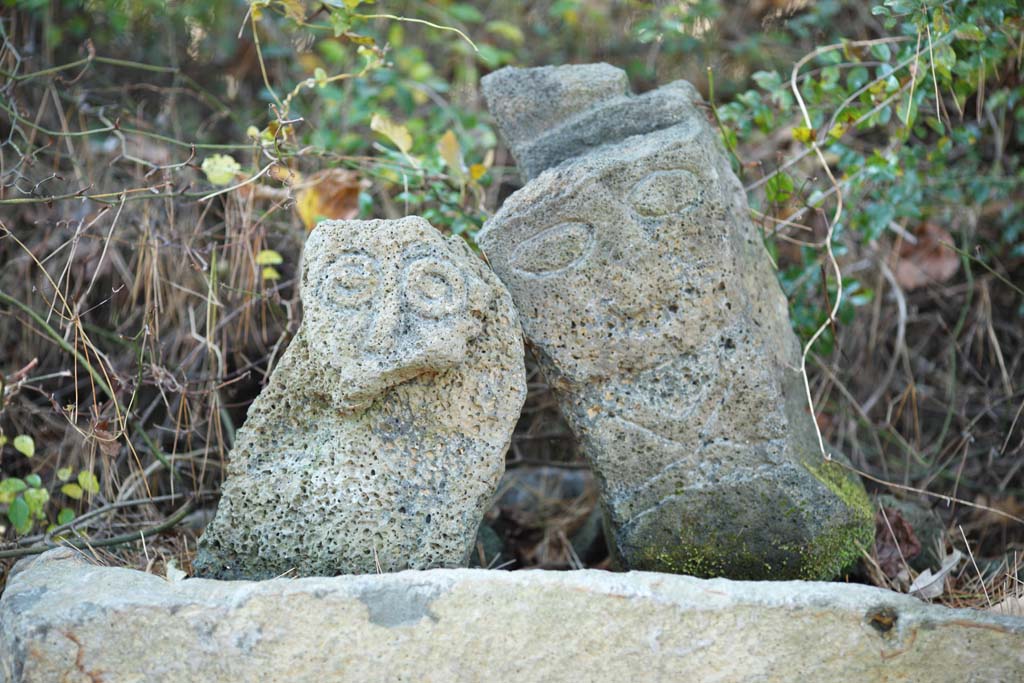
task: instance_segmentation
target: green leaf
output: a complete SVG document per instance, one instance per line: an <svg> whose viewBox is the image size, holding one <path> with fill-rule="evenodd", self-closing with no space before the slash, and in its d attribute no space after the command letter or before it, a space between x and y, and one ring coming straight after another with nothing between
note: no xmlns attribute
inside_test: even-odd
<svg viewBox="0 0 1024 683"><path fill-rule="evenodd" d="M73 471L71 467L64 467L58 469L56 473L57 478L62 482L66 482L71 478Z"/></svg>
<svg viewBox="0 0 1024 683"><path fill-rule="evenodd" d="M985 34L977 25L966 23L959 26L956 30L956 38L975 41L985 41Z"/></svg>
<svg viewBox="0 0 1024 683"><path fill-rule="evenodd" d="M848 73L846 80L848 87L852 90L856 90L860 88L868 82L869 76L868 70L862 66L852 68Z"/></svg>
<svg viewBox="0 0 1024 683"><path fill-rule="evenodd" d="M97 494L99 491L99 482L95 475L90 471L84 471L79 472L77 479L79 485L83 491L93 495Z"/></svg>
<svg viewBox="0 0 1024 683"><path fill-rule="evenodd" d="M322 40L316 43L316 48L327 61L334 64L342 64L346 58L346 51L338 41ZM342 30L336 37L347 30L348 26L345 26Z"/></svg>
<svg viewBox="0 0 1024 683"><path fill-rule="evenodd" d="M321 88L327 85L328 76L324 69L320 67L316 67L314 71L314 78L319 88Z"/></svg>
<svg viewBox="0 0 1024 683"><path fill-rule="evenodd" d="M906 15L918 10L917 3L916 1L908 0L885 0L885 5L891 9L894 14L901 15Z"/></svg>
<svg viewBox="0 0 1024 683"><path fill-rule="evenodd" d="M838 66L826 66L821 71L821 75L820 82L823 88L830 91L838 81L840 76L840 72Z"/></svg>
<svg viewBox="0 0 1024 683"><path fill-rule="evenodd" d="M470 23L478 23L483 21L484 17L480 10L468 4L456 4L448 8L448 12L451 16L459 21Z"/></svg>
<svg viewBox="0 0 1024 683"><path fill-rule="evenodd" d="M495 68L510 61L513 57L509 52L501 50L494 46L485 44L480 44L477 56L482 63L492 68Z"/></svg>
<svg viewBox="0 0 1024 683"><path fill-rule="evenodd" d="M485 27L487 31L503 38L514 44L519 45L523 43L525 39L524 35L521 29L513 23L499 20L487 22Z"/></svg>
<svg viewBox="0 0 1024 683"><path fill-rule="evenodd" d="M352 19L347 11L333 11L329 17L329 21L333 29L334 38L336 38L344 34L351 27Z"/></svg>
<svg viewBox="0 0 1024 683"><path fill-rule="evenodd" d="M16 495L27 488L26 482L19 478L12 477L0 481L0 504L9 504L14 500Z"/></svg>
<svg viewBox="0 0 1024 683"><path fill-rule="evenodd" d="M25 482L29 487L36 488L40 488L42 483L39 475L34 473L26 476L25 478Z"/></svg>
<svg viewBox="0 0 1024 683"><path fill-rule="evenodd" d="M29 509L31 516L36 519L45 519L44 508L49 499L49 493L45 489L31 488L23 492L23 496Z"/></svg>
<svg viewBox="0 0 1024 683"><path fill-rule="evenodd" d="M28 503L21 497L17 497L10 505L6 513L8 519L14 527L17 534L25 534L31 530L32 524Z"/></svg>
<svg viewBox="0 0 1024 683"><path fill-rule="evenodd" d="M766 197L769 202L781 204L789 200L793 194L794 188L794 183L792 178L784 172L778 172L767 181L765 188Z"/></svg>
<svg viewBox="0 0 1024 683"><path fill-rule="evenodd" d="M60 510L57 517L57 523L62 526L70 523L75 519L75 515L74 511L70 508L65 507Z"/></svg>
<svg viewBox="0 0 1024 683"><path fill-rule="evenodd" d="M72 499L79 500L83 497L83 488L76 483L67 483L62 486L60 490L65 495Z"/></svg>
<svg viewBox="0 0 1024 683"><path fill-rule="evenodd" d="M782 87L782 79L778 72L761 70L753 73L751 77L761 89L770 92L778 88Z"/></svg>
<svg viewBox="0 0 1024 683"><path fill-rule="evenodd" d="M222 186L230 184L234 179L241 167L231 156L220 154L214 154L204 160L201 167L209 182L215 185Z"/></svg>
<svg viewBox="0 0 1024 683"><path fill-rule="evenodd" d="M28 435L19 435L14 438L13 443L14 448L28 458L32 458L35 453L35 447L33 438Z"/></svg>
<svg viewBox="0 0 1024 683"><path fill-rule="evenodd" d="M0 493L19 493L27 488L26 482L19 478L11 477L0 481Z"/></svg>

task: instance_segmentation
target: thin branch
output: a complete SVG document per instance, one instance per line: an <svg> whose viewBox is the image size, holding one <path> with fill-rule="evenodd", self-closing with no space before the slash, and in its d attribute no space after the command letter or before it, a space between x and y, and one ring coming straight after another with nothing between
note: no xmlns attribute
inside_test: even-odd
<svg viewBox="0 0 1024 683"><path fill-rule="evenodd" d="M190 496L186 502L173 514L163 522L153 527L94 541L83 538L68 539L57 543L10 550L0 551L0 560L18 558L42 553L57 547L88 548L108 547L138 541L157 534L174 527L191 511L195 503L195 498Z"/></svg>

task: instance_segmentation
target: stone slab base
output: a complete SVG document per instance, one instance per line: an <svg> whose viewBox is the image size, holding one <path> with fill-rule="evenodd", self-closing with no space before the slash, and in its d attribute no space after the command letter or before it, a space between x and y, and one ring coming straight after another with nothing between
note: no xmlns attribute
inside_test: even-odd
<svg viewBox="0 0 1024 683"><path fill-rule="evenodd" d="M1024 619L930 606L912 598L861 585L793 582L744 582L647 573L439 570L391 574L237 582L190 579L175 582L133 570L95 566L68 549L57 549L17 565L0 602L0 671L5 681L659 681L974 681L1015 683L1024 680Z"/></svg>

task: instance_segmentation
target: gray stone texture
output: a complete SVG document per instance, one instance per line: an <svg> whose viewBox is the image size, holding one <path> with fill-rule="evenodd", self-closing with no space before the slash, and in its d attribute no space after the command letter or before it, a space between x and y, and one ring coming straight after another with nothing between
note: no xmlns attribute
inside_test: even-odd
<svg viewBox="0 0 1024 683"><path fill-rule="evenodd" d="M821 456L799 371L800 349L788 319L787 304L755 226L750 222L745 194L692 86L680 81L641 96L628 95L623 73L606 65L502 70L484 78L484 93L515 156L531 180L506 201L477 237L490 263L512 294L528 338L600 483L612 544L626 568L742 578L832 578L873 540L873 514L862 486L841 463Z"/></svg>
<svg viewBox="0 0 1024 683"><path fill-rule="evenodd" d="M903 595L861 585L793 582L745 582L644 573L448 570L324 578L280 579L258 582L187 579L175 582L134 570L93 566L75 552L59 549L19 563L0 602L0 679L13 683L63 681L171 682L300 681L545 681L674 681L789 683L793 681L897 681L1017 683L1024 668L1024 619L934 606Z"/></svg>
<svg viewBox="0 0 1024 683"><path fill-rule="evenodd" d="M291 570L300 576L465 566L483 513L504 471L504 456L525 395L521 329L507 291L460 237L445 238L420 217L408 217L397 221L324 221L311 234L305 247L301 286L304 311L301 327L251 408L232 451L217 513L201 538L196 567L203 575L220 578L269 578Z"/></svg>

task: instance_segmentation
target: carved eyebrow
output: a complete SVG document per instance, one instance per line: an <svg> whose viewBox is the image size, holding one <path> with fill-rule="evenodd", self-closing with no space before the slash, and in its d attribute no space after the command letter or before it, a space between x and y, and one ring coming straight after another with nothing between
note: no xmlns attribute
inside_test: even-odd
<svg viewBox="0 0 1024 683"><path fill-rule="evenodd" d="M361 249L353 249L340 252L331 260L322 262L324 266L330 266L345 258L352 257L358 257L373 261L377 260L375 256Z"/></svg>
<svg viewBox="0 0 1024 683"><path fill-rule="evenodd" d="M404 267L415 261L421 260L428 257L433 257L443 262L451 262L451 256L444 249L438 249L439 245L429 244L415 244L402 252L400 259Z"/></svg>
<svg viewBox="0 0 1024 683"><path fill-rule="evenodd" d="M364 260L375 266L378 266L378 259L374 256L362 250L350 250L339 253L332 259L319 262L315 266L315 272L319 278L327 277L330 273L331 268L343 260L355 258Z"/></svg>

